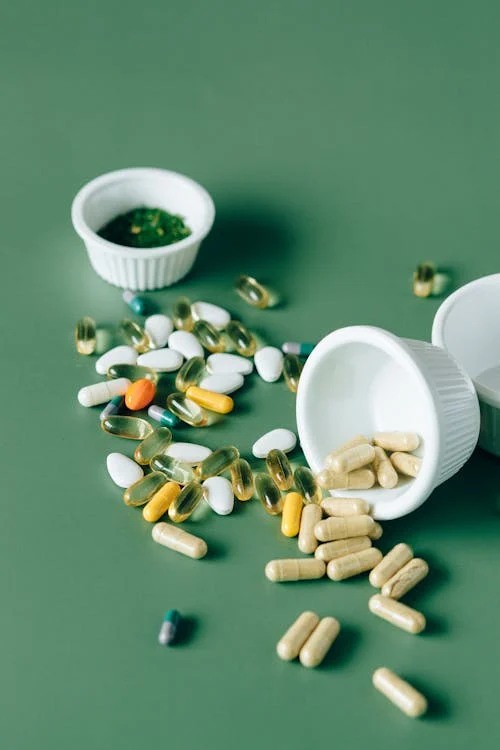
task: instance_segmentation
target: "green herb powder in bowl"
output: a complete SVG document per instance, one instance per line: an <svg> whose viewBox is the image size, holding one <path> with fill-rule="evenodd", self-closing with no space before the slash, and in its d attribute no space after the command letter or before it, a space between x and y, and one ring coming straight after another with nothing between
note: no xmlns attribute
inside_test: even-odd
<svg viewBox="0 0 500 750"><path fill-rule="evenodd" d="M115 217L100 229L97 234L110 242L127 247L142 248L151 248L165 246L179 241L191 235L191 230L186 226L182 217L171 214L161 209L156 208L138 207Z"/></svg>

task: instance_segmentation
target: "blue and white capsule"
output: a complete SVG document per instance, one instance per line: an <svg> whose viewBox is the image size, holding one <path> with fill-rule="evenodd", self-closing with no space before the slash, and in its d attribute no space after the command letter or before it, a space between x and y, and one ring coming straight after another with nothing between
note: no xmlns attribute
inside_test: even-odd
<svg viewBox="0 0 500 750"><path fill-rule="evenodd" d="M100 415L100 419L103 420L109 416L116 414L119 412L124 402L124 396L115 396L106 406L102 411Z"/></svg>
<svg viewBox="0 0 500 750"><path fill-rule="evenodd" d="M139 315L145 315L147 311L148 305L146 299L140 296L129 290L124 290L122 294L123 299L133 312Z"/></svg>
<svg viewBox="0 0 500 750"><path fill-rule="evenodd" d="M175 427L180 424L180 420L170 411L158 405L151 405L148 409L148 414L150 418L164 426L171 427Z"/></svg>
<svg viewBox="0 0 500 750"><path fill-rule="evenodd" d="M281 350L286 354L294 354L306 357L310 355L315 347L315 344L311 343L291 342L286 342L282 344Z"/></svg>
<svg viewBox="0 0 500 750"><path fill-rule="evenodd" d="M158 637L158 641L160 645L165 646L171 645L176 639L177 633L181 619L180 613L174 609L169 609L165 615Z"/></svg>

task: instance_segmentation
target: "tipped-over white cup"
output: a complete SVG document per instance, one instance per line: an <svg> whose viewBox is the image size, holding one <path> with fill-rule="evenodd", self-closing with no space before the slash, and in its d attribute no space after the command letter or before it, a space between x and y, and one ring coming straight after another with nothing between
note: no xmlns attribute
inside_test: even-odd
<svg viewBox="0 0 500 750"><path fill-rule="evenodd" d="M101 278L114 285L131 290L151 290L171 285L187 274L193 265L201 242L211 229L215 214L214 204L208 192L200 185L184 175L163 169L149 168L130 168L107 173L90 181L79 191L73 201L71 213L74 229L84 241L91 265ZM149 249L128 247L109 242L96 234L105 224L118 215L141 206L162 209L181 216L192 233L184 239L169 245Z"/></svg>
<svg viewBox="0 0 500 750"><path fill-rule="evenodd" d="M301 446L307 461L315 474L323 469L326 455L360 433L370 438L375 431L415 431L421 438L421 447L414 453L424 459L417 479L401 478L397 487L389 490L377 486L369 490L331 491L334 496L356 496L366 499L372 506L374 517L381 520L398 518L419 507L437 486L457 472L471 455L477 442L479 427L479 411L476 393L468 375L447 352L426 342L402 339L382 329L368 326L354 326L337 330L327 336L317 345L304 366L297 394L297 423Z"/></svg>

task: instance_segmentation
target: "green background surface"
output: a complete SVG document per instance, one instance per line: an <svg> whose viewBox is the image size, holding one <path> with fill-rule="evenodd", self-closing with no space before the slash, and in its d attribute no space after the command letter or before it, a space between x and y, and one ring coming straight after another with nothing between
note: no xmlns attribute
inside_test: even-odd
<svg viewBox="0 0 500 750"><path fill-rule="evenodd" d="M312 747L498 748L500 740L498 717L499 461L478 450L464 469L413 515L386 525L381 549L404 539L431 563L432 575L407 598L429 617L428 633L414 638L370 616L366 606L371 589L365 579L278 586L267 582L262 572L268 559L296 554L295 542L280 536L279 521L268 517L256 501L239 505L231 517L208 516L186 526L204 535L213 551L204 562L191 561L154 544L139 511L125 507L105 468L106 453L135 446L102 433L96 411L79 407L76 390L96 379L92 361L75 354L72 338L76 318L89 313L102 324L114 324L127 312L118 291L95 276L69 220L70 201L82 183L108 170L129 166L165 166L197 178L214 196L218 219L191 275L175 287L150 295L165 312L179 293L225 305L274 345L288 339L316 340L336 327L359 323L377 324L405 336L428 339L439 300L418 300L411 295L411 273L418 262L430 258L453 271L455 286L498 269L500 105L498 94L500 6L493 2L223 2L101 0L83 3L27 0L4 8L0 33L1 118L2 484L0 636L2 645L0 743L7 750L167 747L199 748ZM268 385L254 377L238 396L236 413L214 428L177 434L213 447L234 442L246 456L255 437L278 424L294 428L294 397L282 384ZM275 641L304 608L339 617L344 630L323 667L312 671L276 659ZM391 667L419 685L432 701L427 719L408 720L371 687L371 673L380 664ZM250 272L279 288L286 301L275 311L249 309L231 290L237 272ZM156 640L164 609L175 606L191 620L181 645L162 650Z"/></svg>

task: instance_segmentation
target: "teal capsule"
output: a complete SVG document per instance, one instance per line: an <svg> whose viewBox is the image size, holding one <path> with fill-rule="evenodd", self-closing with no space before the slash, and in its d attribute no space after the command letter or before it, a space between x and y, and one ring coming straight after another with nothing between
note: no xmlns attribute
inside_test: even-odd
<svg viewBox="0 0 500 750"><path fill-rule="evenodd" d="M267 513L271 515L278 515L282 512L283 500L281 493L271 477L266 473L258 473L255 477L255 489L258 497Z"/></svg>
<svg viewBox="0 0 500 750"><path fill-rule="evenodd" d="M288 342L282 343L282 351L286 354L293 354L306 357L310 355L314 349L316 345L312 343Z"/></svg>
<svg viewBox="0 0 500 750"><path fill-rule="evenodd" d="M202 320L197 320L194 324L192 331L204 348L213 353L221 352L225 351L226 347L224 338L221 332L216 329L213 325L206 321Z"/></svg>
<svg viewBox="0 0 500 750"><path fill-rule="evenodd" d="M145 315L147 311L148 307L147 300L140 296L129 290L124 290L122 294L122 298L131 309L135 313L139 315Z"/></svg>
<svg viewBox="0 0 500 750"><path fill-rule="evenodd" d="M124 396L117 396L111 399L111 400L101 412L100 419L103 420L110 416L118 413L124 402Z"/></svg>
<svg viewBox="0 0 500 750"><path fill-rule="evenodd" d="M148 407L148 416L155 421L156 421L165 426L171 427L175 427L180 424L180 420L170 411L158 405L154 404Z"/></svg>
<svg viewBox="0 0 500 750"><path fill-rule="evenodd" d="M254 337L240 321L231 320L226 327L226 334L234 346L237 352L242 356L249 357L255 354L257 343Z"/></svg>
<svg viewBox="0 0 500 750"><path fill-rule="evenodd" d="M176 375L175 384L177 390L183 393L192 385L198 385L205 372L205 361L203 357L195 356L186 361L179 370Z"/></svg>
<svg viewBox="0 0 500 750"><path fill-rule="evenodd" d="M134 460L141 465L146 465L156 456L164 453L172 441L172 433L168 427L160 426L153 431L147 438L138 445L134 453Z"/></svg>
<svg viewBox="0 0 500 750"><path fill-rule="evenodd" d="M185 486L179 495L172 502L168 509L168 513L170 520L176 523L181 523L187 519L193 512L199 504L204 496L204 490L201 484L197 481L192 481Z"/></svg>
<svg viewBox="0 0 500 750"><path fill-rule="evenodd" d="M153 471L159 471L166 475L168 479L182 485L185 485L194 480L195 476L192 468L179 460L166 455L156 455L150 462L150 466Z"/></svg>
<svg viewBox="0 0 500 750"><path fill-rule="evenodd" d="M195 471L198 478L202 481L210 477L218 475L231 467L234 462L238 460L240 456L239 451L235 446L226 446L215 451L211 454L199 464Z"/></svg>
<svg viewBox="0 0 500 750"><path fill-rule="evenodd" d="M158 375L156 371L151 368L139 365L125 364L116 364L109 367L107 371L107 377L113 379L124 377L129 379L132 383L140 379L147 379L156 384L158 380Z"/></svg>
<svg viewBox="0 0 500 750"><path fill-rule="evenodd" d="M181 622L181 617L179 612L174 609L169 609L165 615L158 637L159 644L163 646L171 645L176 640L177 632Z"/></svg>
<svg viewBox="0 0 500 750"><path fill-rule="evenodd" d="M135 321L125 318L120 321L119 328L121 334L127 344L131 346L139 353L143 353L147 351L151 348L151 340L145 331Z"/></svg>

